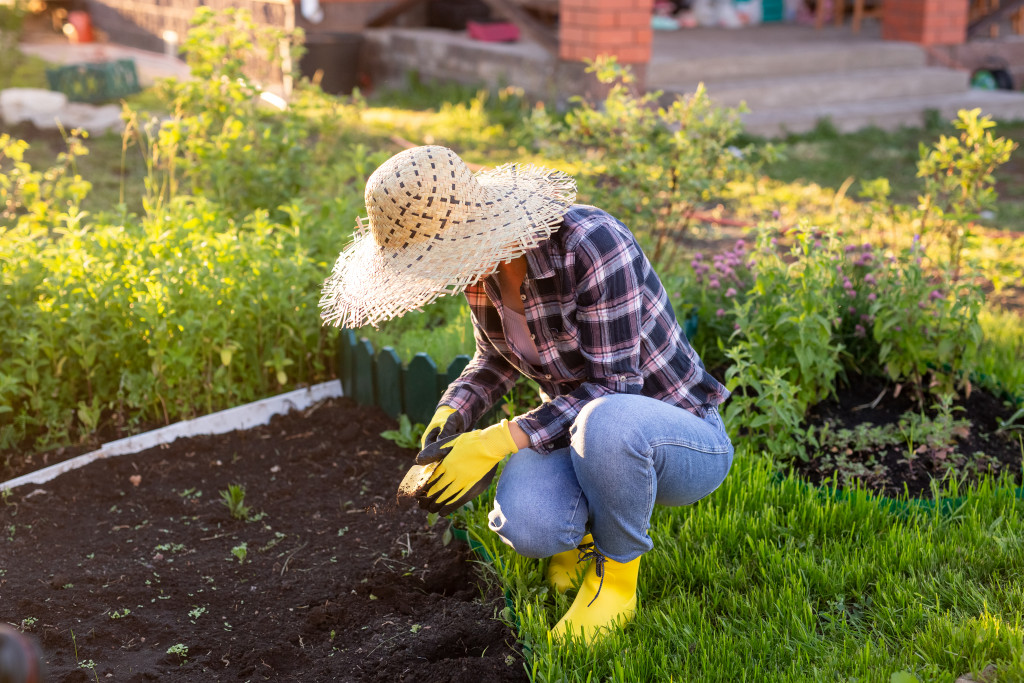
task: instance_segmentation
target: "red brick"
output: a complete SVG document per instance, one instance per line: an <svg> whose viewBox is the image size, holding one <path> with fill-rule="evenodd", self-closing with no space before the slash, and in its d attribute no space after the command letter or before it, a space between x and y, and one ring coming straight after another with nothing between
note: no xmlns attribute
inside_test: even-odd
<svg viewBox="0 0 1024 683"><path fill-rule="evenodd" d="M617 26L616 13L608 11L602 11L600 12L590 12L581 23L589 28L613 28Z"/></svg>
<svg viewBox="0 0 1024 683"><path fill-rule="evenodd" d="M569 61L582 61L586 59L591 59L595 56L592 49L588 46L580 44L562 42L560 45L559 54L560 58Z"/></svg>
<svg viewBox="0 0 1024 683"><path fill-rule="evenodd" d="M627 64L643 64L649 62L651 53L650 46L633 45L635 46L620 48L617 52L617 56L620 62Z"/></svg>
<svg viewBox="0 0 1024 683"><path fill-rule="evenodd" d="M641 29L637 29L633 31L633 40L635 44L642 45L650 45L653 40L653 31L649 26Z"/></svg>
<svg viewBox="0 0 1024 683"><path fill-rule="evenodd" d="M651 23L651 11L631 11L623 10L615 13L616 25L625 28L650 27Z"/></svg>
<svg viewBox="0 0 1024 683"><path fill-rule="evenodd" d="M564 42L580 43L582 44L587 42L587 33L585 29L576 25L572 25L567 22L561 22L559 29L559 41Z"/></svg>
<svg viewBox="0 0 1024 683"><path fill-rule="evenodd" d="M613 48L621 46L630 45L633 41L633 32L627 29L613 28L607 29L592 29L587 32L588 40L594 44L604 48Z"/></svg>

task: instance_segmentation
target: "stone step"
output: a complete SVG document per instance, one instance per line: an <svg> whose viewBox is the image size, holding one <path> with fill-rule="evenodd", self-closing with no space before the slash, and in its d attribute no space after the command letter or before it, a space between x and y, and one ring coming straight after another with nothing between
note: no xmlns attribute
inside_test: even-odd
<svg viewBox="0 0 1024 683"><path fill-rule="evenodd" d="M866 69L853 71L738 80L706 80L705 85L712 100L720 106L734 107L743 102L754 112L764 109L848 103L900 97L916 97L963 92L969 85L969 73L946 68L923 67ZM670 97L673 92L693 92L696 83L664 90Z"/></svg>
<svg viewBox="0 0 1024 683"><path fill-rule="evenodd" d="M742 115L746 132L772 138L787 133L801 133L813 130L820 120L828 118L840 133L852 132L871 126L892 130L905 126L919 127L924 124L929 111L935 111L944 122L954 119L960 109L980 108L982 112L1002 121L1024 120L1024 93L1005 91L990 91L970 89L959 93L885 99L859 102L810 105L764 109Z"/></svg>
<svg viewBox="0 0 1024 683"><path fill-rule="evenodd" d="M805 44L797 41L790 45L776 45L769 51L752 47L750 54L743 54L742 46L730 45L730 50L722 56L695 56L655 50L647 70L647 81L649 89L665 89L677 84L734 79L772 78L782 74L789 75L841 72L890 67L903 68L926 66L927 58L925 51L916 44L877 41L872 43Z"/></svg>

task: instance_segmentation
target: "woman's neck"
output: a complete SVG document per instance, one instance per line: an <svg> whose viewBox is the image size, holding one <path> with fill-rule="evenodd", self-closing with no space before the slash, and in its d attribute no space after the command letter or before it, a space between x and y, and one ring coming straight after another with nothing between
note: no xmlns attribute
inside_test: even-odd
<svg viewBox="0 0 1024 683"><path fill-rule="evenodd" d="M499 264L497 273L503 304L520 313L524 313L524 306L521 296L520 290L528 269L526 256L521 256L511 261Z"/></svg>

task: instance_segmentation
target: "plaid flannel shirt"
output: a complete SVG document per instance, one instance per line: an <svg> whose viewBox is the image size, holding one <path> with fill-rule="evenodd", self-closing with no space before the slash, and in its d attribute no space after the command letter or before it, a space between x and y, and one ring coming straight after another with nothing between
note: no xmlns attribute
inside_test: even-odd
<svg viewBox="0 0 1024 683"><path fill-rule="evenodd" d="M477 352L458 379L451 384L439 403L457 409L472 425L507 392L521 373L539 382L545 403L515 420L537 451L546 452L568 445L568 431L585 403L606 394L616 393L645 395L679 406L703 418L707 410L724 402L730 392L707 372L679 326L662 284L629 229L606 212L591 206L575 205L564 217L562 225L550 238L526 253L529 268L521 289L527 323L541 363L535 367L508 343L502 324L504 306L495 274L465 288L470 307Z"/></svg>

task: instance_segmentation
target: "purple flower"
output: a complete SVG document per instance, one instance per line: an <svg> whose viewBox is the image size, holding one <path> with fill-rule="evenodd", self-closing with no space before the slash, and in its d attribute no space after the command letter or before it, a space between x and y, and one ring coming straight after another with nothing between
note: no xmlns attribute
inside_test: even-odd
<svg viewBox="0 0 1024 683"><path fill-rule="evenodd" d="M873 316L872 316L868 314L862 314L860 317L861 321L870 324L873 322Z"/></svg>
<svg viewBox="0 0 1024 683"><path fill-rule="evenodd" d="M930 299L934 301L935 300L943 298L943 293L939 290L932 290L929 295Z"/></svg>
<svg viewBox="0 0 1024 683"><path fill-rule="evenodd" d="M777 238L773 238L775 237L771 238L769 242L771 246L775 246L779 243L778 242Z"/></svg>
<svg viewBox="0 0 1024 683"><path fill-rule="evenodd" d="M852 244L849 244L845 246L845 251L848 253L852 252L857 250L857 246Z"/></svg>
<svg viewBox="0 0 1024 683"><path fill-rule="evenodd" d="M862 246L862 250L865 252L869 252L872 251L873 247L870 243L864 243Z"/></svg>
<svg viewBox="0 0 1024 683"><path fill-rule="evenodd" d="M725 295L726 297L730 298L734 297L737 293L736 289L731 287L730 288L726 290Z"/></svg>
<svg viewBox="0 0 1024 683"><path fill-rule="evenodd" d="M843 284L844 289L849 289L853 288L852 282L851 281L848 277L844 277Z"/></svg>
<svg viewBox="0 0 1024 683"><path fill-rule="evenodd" d="M877 283L876 279L872 274L868 273L865 277L864 279L865 283L870 285L874 285Z"/></svg>
<svg viewBox="0 0 1024 683"><path fill-rule="evenodd" d="M833 319L833 324L836 328L837 327L841 326L842 322L842 318L841 317L837 317Z"/></svg>
<svg viewBox="0 0 1024 683"><path fill-rule="evenodd" d="M734 327L733 329L737 331L741 329L739 323L734 323Z"/></svg>
<svg viewBox="0 0 1024 683"><path fill-rule="evenodd" d="M777 210L773 210L772 215L773 219L778 219L780 216L781 215L779 211Z"/></svg>
<svg viewBox="0 0 1024 683"><path fill-rule="evenodd" d="M862 338L866 336L866 332L865 328L861 325L857 324L854 329L854 333L856 337Z"/></svg>
<svg viewBox="0 0 1024 683"><path fill-rule="evenodd" d="M851 288L845 290L847 295L852 298L856 297L856 293L855 289Z"/></svg>
<svg viewBox="0 0 1024 683"><path fill-rule="evenodd" d="M857 312L855 307L853 306L849 306L847 310L849 314L853 315Z"/></svg>
<svg viewBox="0 0 1024 683"><path fill-rule="evenodd" d="M673 297L677 299L681 298L681 292L678 292L678 291L673 294Z"/></svg>
<svg viewBox="0 0 1024 683"><path fill-rule="evenodd" d="M918 302L918 308L922 310L926 308L926 306L925 302L921 301L923 302Z"/></svg>
<svg viewBox="0 0 1024 683"><path fill-rule="evenodd" d="M897 332L901 332L902 331L902 327L899 325L895 325L893 329Z"/></svg>
<svg viewBox="0 0 1024 683"><path fill-rule="evenodd" d="M739 238L735 244L735 251L741 253L745 250L746 246L747 246L745 240Z"/></svg>
<svg viewBox="0 0 1024 683"><path fill-rule="evenodd" d="M720 283L718 279L717 278L713 278L709 280L708 285L711 289L716 289L720 287Z"/></svg>
<svg viewBox="0 0 1024 683"><path fill-rule="evenodd" d="M703 254L700 252L695 252L692 257L694 261L701 261L703 258Z"/></svg>
<svg viewBox="0 0 1024 683"><path fill-rule="evenodd" d="M874 301L877 299L877 295L874 293L869 293L867 297L868 301Z"/></svg>
<svg viewBox="0 0 1024 683"><path fill-rule="evenodd" d="M716 312L716 316L719 317L723 317L726 313L725 309L719 308Z"/></svg>
<svg viewBox="0 0 1024 683"><path fill-rule="evenodd" d="M816 240L814 241L814 245L816 248L820 248L823 246L821 240Z"/></svg>

